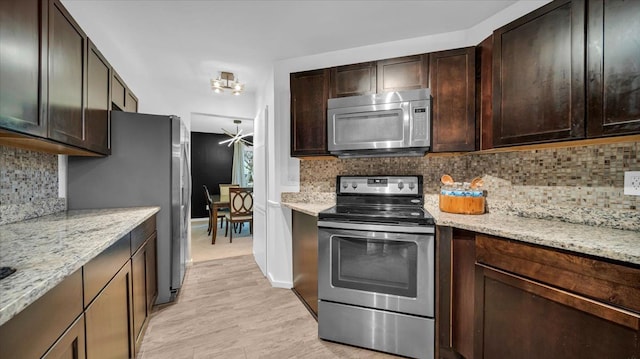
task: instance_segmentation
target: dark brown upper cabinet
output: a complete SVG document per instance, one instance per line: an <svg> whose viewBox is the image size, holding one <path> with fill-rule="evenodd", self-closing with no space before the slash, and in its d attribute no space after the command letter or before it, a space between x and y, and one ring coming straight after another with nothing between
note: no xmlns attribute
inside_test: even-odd
<svg viewBox="0 0 640 359"><path fill-rule="evenodd" d="M113 73L111 86L111 92L112 90L111 96L112 100L113 110L118 110L122 111L125 110L126 92L127 92L125 83L116 72L114 69Z"/></svg>
<svg viewBox="0 0 640 359"><path fill-rule="evenodd" d="M588 111L587 116L587 137L594 137L636 133L640 133L640 47L638 43L640 31L640 2L619 0L589 0L587 32L587 81L588 85L587 98Z"/></svg>
<svg viewBox="0 0 640 359"><path fill-rule="evenodd" d="M0 5L0 69L0 128L38 136L47 136L46 115L46 82L41 86L42 78L46 81L47 63L47 38L48 8L47 3L39 0L1 0ZM8 51L12 49L17 51Z"/></svg>
<svg viewBox="0 0 640 359"><path fill-rule="evenodd" d="M585 94L584 74L585 68L585 2L580 0L552 2L495 31L493 49L493 143L496 147L521 144L585 138Z"/></svg>
<svg viewBox="0 0 640 359"><path fill-rule="evenodd" d="M327 102L329 97L330 81L330 69L321 69L311 71L292 73L290 77L291 105L291 156L305 156L328 155L327 146Z"/></svg>
<svg viewBox="0 0 640 359"><path fill-rule="evenodd" d="M360 95L376 94L376 73L377 67L376 62L367 62L363 63L335 67L331 69L331 90L330 97L333 98Z"/></svg>
<svg viewBox="0 0 640 359"><path fill-rule="evenodd" d="M111 66L93 43L89 40L88 44L87 87L87 105L85 109L85 121L87 129L86 134L86 147L91 150L104 154L110 154L109 132L110 116L110 106L111 102L110 95L111 73Z"/></svg>
<svg viewBox="0 0 640 359"><path fill-rule="evenodd" d="M130 112L138 112L138 99L127 87L125 102L125 111Z"/></svg>
<svg viewBox="0 0 640 359"><path fill-rule="evenodd" d="M429 72L429 54L416 55L389 59L377 61L377 92L396 91L425 88L428 86Z"/></svg>
<svg viewBox="0 0 640 359"><path fill-rule="evenodd" d="M492 105L492 62L493 40L493 35L491 35L481 42L476 48L476 124L480 127L479 136L479 148L482 150L493 148Z"/></svg>
<svg viewBox="0 0 640 359"><path fill-rule="evenodd" d="M85 34L58 0L49 0L49 65L48 88L48 126L49 138L68 144L80 147L85 147L85 136L84 109L86 102L86 72L87 38Z"/></svg>
<svg viewBox="0 0 640 359"><path fill-rule="evenodd" d="M432 126L432 152L471 151L476 150L475 77L475 47L466 48L437 52L429 54L430 83L429 87L431 91L433 111Z"/></svg>

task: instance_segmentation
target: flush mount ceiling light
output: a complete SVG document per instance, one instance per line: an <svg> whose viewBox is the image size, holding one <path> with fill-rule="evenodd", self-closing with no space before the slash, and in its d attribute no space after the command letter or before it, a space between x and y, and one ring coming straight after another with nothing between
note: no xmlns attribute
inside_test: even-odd
<svg viewBox="0 0 640 359"><path fill-rule="evenodd" d="M219 144L227 144L228 148L233 144L240 142L248 146L253 146L252 142L245 139L245 137L252 136L253 133L242 134L243 130L238 127L242 120L234 120L234 124L236 124L236 132L235 134L223 128L222 129L225 134L231 138L226 140L220 141Z"/></svg>
<svg viewBox="0 0 640 359"><path fill-rule="evenodd" d="M243 92L244 88L244 84L241 84L235 77L233 73L227 72L221 72L219 78L211 80L211 87L215 93L222 93L226 90L231 90L234 95L239 95Z"/></svg>

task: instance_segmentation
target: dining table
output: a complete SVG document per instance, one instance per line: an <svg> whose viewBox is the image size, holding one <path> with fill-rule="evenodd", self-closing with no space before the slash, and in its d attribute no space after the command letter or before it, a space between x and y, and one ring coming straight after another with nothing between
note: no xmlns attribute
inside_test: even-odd
<svg viewBox="0 0 640 359"><path fill-rule="evenodd" d="M217 225L218 211L219 209L230 208L230 202L228 201L213 201L212 204L212 214L211 212L213 226L212 227L212 244L215 244L215 242L217 234L217 230L218 226Z"/></svg>

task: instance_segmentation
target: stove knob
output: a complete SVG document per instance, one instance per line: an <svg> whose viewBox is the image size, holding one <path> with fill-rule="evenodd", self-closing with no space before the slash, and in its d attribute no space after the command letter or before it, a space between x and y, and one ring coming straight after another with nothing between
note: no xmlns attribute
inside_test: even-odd
<svg viewBox="0 0 640 359"><path fill-rule="evenodd" d="M352 184L352 188L355 189L356 189L358 185L356 184L358 183L354 182Z"/></svg>
<svg viewBox="0 0 640 359"><path fill-rule="evenodd" d="M413 190L415 188L415 184L412 182L410 182L408 187L409 187L410 190Z"/></svg>
<svg viewBox="0 0 640 359"><path fill-rule="evenodd" d="M398 183L398 187L401 191L404 187L404 186L403 182L400 182Z"/></svg>
<svg viewBox="0 0 640 359"><path fill-rule="evenodd" d="M345 190L348 186L348 183L344 182L342 185L342 186Z"/></svg>

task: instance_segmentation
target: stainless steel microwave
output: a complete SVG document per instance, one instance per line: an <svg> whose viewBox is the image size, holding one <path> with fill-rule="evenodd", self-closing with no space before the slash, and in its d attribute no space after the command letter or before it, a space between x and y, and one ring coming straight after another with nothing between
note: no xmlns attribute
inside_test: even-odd
<svg viewBox="0 0 640 359"><path fill-rule="evenodd" d="M331 153L340 157L376 157L399 156L422 156L430 149L431 135L431 98L429 89L412 90L382 93L378 94L329 99L327 117L328 149Z"/></svg>

